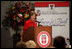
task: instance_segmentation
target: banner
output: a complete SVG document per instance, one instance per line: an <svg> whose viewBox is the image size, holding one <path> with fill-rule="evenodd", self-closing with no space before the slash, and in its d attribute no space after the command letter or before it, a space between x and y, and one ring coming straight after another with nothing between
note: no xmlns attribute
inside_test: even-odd
<svg viewBox="0 0 72 49"><path fill-rule="evenodd" d="M56 2L52 1L54 2L35 2L35 12L36 12L38 16L37 17L37 21L42 22L40 24L43 26L52 26L52 36L53 38L57 36L62 36L66 38L69 38L69 2L67 1L62 2L64 1L61 2Z"/></svg>

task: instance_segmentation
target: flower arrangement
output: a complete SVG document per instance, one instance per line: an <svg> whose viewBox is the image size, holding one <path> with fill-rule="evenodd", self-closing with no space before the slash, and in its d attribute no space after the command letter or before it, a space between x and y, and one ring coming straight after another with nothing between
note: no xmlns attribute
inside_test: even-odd
<svg viewBox="0 0 72 49"><path fill-rule="evenodd" d="M34 4L29 2L25 2L21 1L22 2L17 2L12 6L8 12L8 16L7 19L9 23L13 28L17 28L19 26L24 25L24 23L27 19L28 21L29 16L29 12L33 10L34 12Z"/></svg>

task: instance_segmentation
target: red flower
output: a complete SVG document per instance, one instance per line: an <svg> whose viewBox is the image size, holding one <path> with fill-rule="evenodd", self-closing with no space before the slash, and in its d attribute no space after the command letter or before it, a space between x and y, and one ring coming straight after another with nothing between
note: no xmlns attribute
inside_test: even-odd
<svg viewBox="0 0 72 49"><path fill-rule="evenodd" d="M16 15L18 12L18 10L15 10Z"/></svg>
<svg viewBox="0 0 72 49"><path fill-rule="evenodd" d="M23 22L23 20L22 18L20 22Z"/></svg>
<svg viewBox="0 0 72 49"><path fill-rule="evenodd" d="M36 16L35 19L37 20Z"/></svg>
<svg viewBox="0 0 72 49"><path fill-rule="evenodd" d="M22 15L20 18L23 19Z"/></svg>
<svg viewBox="0 0 72 49"><path fill-rule="evenodd" d="M28 14L28 12L25 13Z"/></svg>
<svg viewBox="0 0 72 49"><path fill-rule="evenodd" d="M21 6L21 3L18 4Z"/></svg>
<svg viewBox="0 0 72 49"><path fill-rule="evenodd" d="M14 15L13 18L16 18L16 15Z"/></svg>
<svg viewBox="0 0 72 49"><path fill-rule="evenodd" d="M29 3L28 6L29 7L32 5Z"/></svg>
<svg viewBox="0 0 72 49"><path fill-rule="evenodd" d="M21 12L24 12L24 9L21 9Z"/></svg>
<svg viewBox="0 0 72 49"><path fill-rule="evenodd" d="M16 22L14 22L13 26L15 27L16 26Z"/></svg>

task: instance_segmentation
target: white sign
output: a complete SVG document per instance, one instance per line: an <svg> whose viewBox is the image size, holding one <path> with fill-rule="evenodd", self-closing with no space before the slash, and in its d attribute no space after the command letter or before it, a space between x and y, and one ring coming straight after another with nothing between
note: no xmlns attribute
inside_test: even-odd
<svg viewBox="0 0 72 49"><path fill-rule="evenodd" d="M53 2L45 2L47 3L43 2L42 3L40 2L36 3L35 4L36 8L35 6L35 12L36 12L38 16L37 17L37 21L42 22L40 24L43 26L52 26L52 34L53 38L57 36L62 36L66 38L69 38L69 2L58 2L60 3L56 2L51 3ZM50 4L49 5L49 3L50 3ZM44 5L43 6L43 4L44 4Z"/></svg>

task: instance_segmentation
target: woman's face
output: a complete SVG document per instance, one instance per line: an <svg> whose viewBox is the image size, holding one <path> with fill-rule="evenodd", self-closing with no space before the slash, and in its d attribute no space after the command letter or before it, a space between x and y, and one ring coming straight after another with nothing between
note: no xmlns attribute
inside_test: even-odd
<svg viewBox="0 0 72 49"><path fill-rule="evenodd" d="M35 15L34 13L31 17L32 22L34 19L35 21Z"/></svg>

